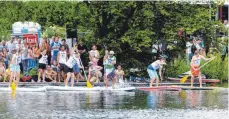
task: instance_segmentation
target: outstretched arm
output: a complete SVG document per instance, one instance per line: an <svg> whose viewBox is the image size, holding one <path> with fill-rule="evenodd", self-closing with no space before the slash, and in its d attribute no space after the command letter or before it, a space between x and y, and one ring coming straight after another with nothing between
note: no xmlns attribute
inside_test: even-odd
<svg viewBox="0 0 229 119"><path fill-rule="evenodd" d="M206 61L212 60L210 59L212 58L207 58L201 55L199 56Z"/></svg>

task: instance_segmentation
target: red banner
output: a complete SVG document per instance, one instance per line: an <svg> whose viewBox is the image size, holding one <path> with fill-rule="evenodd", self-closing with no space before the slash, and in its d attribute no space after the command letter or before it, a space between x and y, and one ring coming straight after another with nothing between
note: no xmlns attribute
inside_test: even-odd
<svg viewBox="0 0 229 119"><path fill-rule="evenodd" d="M24 33L23 38L27 43L27 44L32 45L39 43L38 42L38 35L36 34L25 34Z"/></svg>

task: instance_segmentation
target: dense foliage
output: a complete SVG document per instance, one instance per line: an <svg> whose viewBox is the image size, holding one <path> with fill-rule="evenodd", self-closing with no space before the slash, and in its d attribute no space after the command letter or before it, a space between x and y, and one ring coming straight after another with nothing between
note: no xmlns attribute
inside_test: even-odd
<svg viewBox="0 0 229 119"><path fill-rule="evenodd" d="M212 3L210 8L209 4L201 5L184 3L168 2L157 2L153 1L149 2L139 2L135 1L127 2L82 2L71 1L59 2L40 1L30 2L19 2L15 1L3 2L0 2L0 33L1 39L6 40L6 36L10 34L11 26L14 22L21 21L32 21L37 22L42 25L43 35L50 37L54 32L51 26L55 26L59 28L58 33L64 36L65 27L68 25L77 26L78 32L88 32L84 35L77 35L84 40L87 46L91 46L91 44L96 43L99 47L103 56L104 50L104 45L115 51L117 57L118 63L122 63L126 70L131 67L142 69L145 73L145 67L151 62L152 58L150 49L152 42L160 38L164 38L169 46L168 47L168 52L170 55L170 59L176 58L178 54L182 57L184 57L185 41L188 40L187 35L190 34L202 34L206 44L205 44L208 49L217 38L213 36L216 30L215 25L218 25L217 30L222 32L223 30L219 21L215 21L214 19L216 12L217 4ZM176 36L178 29L182 29L183 33L181 37ZM178 69L182 71L186 69Z"/></svg>

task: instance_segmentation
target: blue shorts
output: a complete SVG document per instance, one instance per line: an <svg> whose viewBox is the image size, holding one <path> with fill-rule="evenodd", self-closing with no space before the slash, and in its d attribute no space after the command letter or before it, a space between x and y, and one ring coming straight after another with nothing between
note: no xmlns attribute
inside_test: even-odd
<svg viewBox="0 0 229 119"><path fill-rule="evenodd" d="M52 55L52 59L53 61L57 61L57 55Z"/></svg>
<svg viewBox="0 0 229 119"><path fill-rule="evenodd" d="M105 76L109 79L113 79L115 76L115 70L113 69L105 69Z"/></svg>
<svg viewBox="0 0 229 119"><path fill-rule="evenodd" d="M158 79L159 78L157 73L156 70L148 69L147 67L147 71L149 75L151 81L153 78Z"/></svg>
<svg viewBox="0 0 229 119"><path fill-rule="evenodd" d="M52 54L52 60L53 60L57 61L58 52L60 51L56 51L54 50Z"/></svg>
<svg viewBox="0 0 229 119"><path fill-rule="evenodd" d="M80 71L80 69L77 64L73 66L73 72L75 73L79 73Z"/></svg>
<svg viewBox="0 0 229 119"><path fill-rule="evenodd" d="M10 65L10 71L13 72L20 72L20 66L19 65L11 64Z"/></svg>

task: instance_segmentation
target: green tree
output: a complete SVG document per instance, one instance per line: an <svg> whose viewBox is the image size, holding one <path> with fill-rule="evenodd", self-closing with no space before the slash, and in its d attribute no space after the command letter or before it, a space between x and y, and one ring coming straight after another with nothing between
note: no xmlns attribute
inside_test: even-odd
<svg viewBox="0 0 229 119"><path fill-rule="evenodd" d="M84 38L87 46L90 46L94 43L101 47L102 56L104 52L104 43L108 48L109 50L113 50L116 52L118 63L122 63L126 69L133 67L141 68L145 73L144 69L152 60L150 52L152 42L160 38L164 38L169 47L169 52L171 59L176 58L178 53L182 57L184 57L185 42L186 42L188 38L184 36L178 39L177 32L180 27L187 34L194 35L201 31L203 35L207 49L213 46L218 48L216 38L213 34L217 31L226 32L219 21L212 20L216 12L217 4L211 2L211 10L208 4L201 5L195 4L171 2L153 1L149 1L145 2L141 1L128 1L117 2L113 1L105 2L90 2L62 1L55 2L41 1L26 2L12 1L5 2L1 1L0 16L0 35L6 36L10 34L11 26L14 22L21 21L32 21L37 22L42 25L43 34L50 36L54 30L50 30L50 26L55 26L61 29L60 32L64 38L64 32L66 25L69 25L81 32L80 39ZM174 41L179 42L174 45ZM215 25L219 25L216 29ZM84 36L83 32L87 32Z"/></svg>

